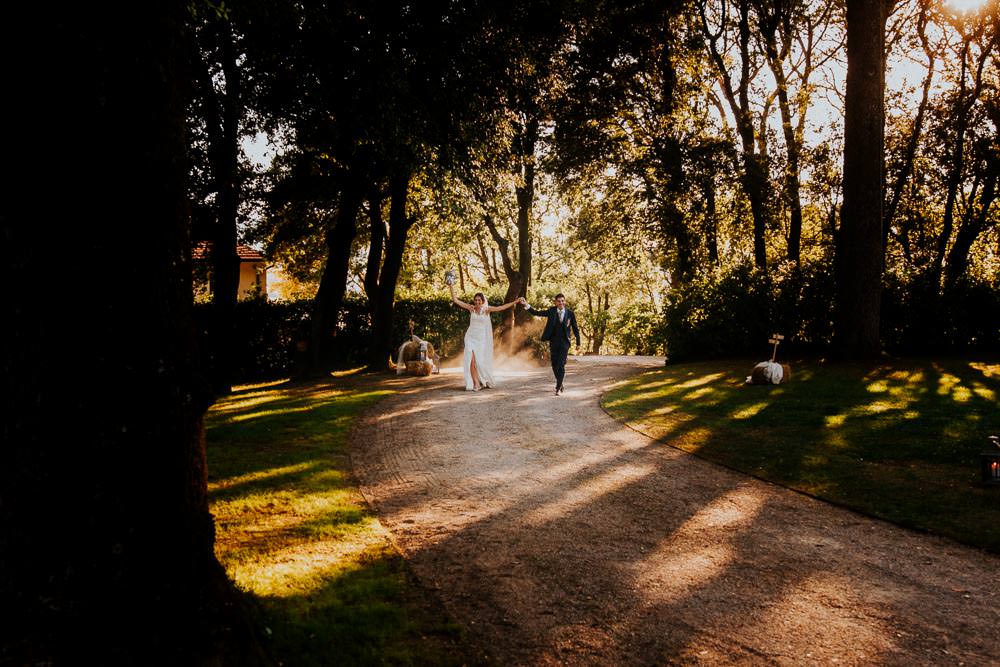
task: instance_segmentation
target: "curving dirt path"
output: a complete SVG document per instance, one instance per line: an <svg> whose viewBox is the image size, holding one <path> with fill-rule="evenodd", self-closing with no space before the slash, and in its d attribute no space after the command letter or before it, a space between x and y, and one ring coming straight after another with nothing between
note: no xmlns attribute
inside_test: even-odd
<svg viewBox="0 0 1000 667"><path fill-rule="evenodd" d="M436 591L452 619L464 626L469 640L484 659L502 665L810 664L973 665L1000 664L1000 559L966 547L867 518L727 470L651 440L619 424L600 410L599 397L612 383L646 366L659 366L659 359L571 359L564 396L554 396L548 369L500 373L501 387L477 393L462 392L460 376L449 374L415 383L412 389L383 401L358 421L352 439L352 461L363 492L424 586Z"/></svg>

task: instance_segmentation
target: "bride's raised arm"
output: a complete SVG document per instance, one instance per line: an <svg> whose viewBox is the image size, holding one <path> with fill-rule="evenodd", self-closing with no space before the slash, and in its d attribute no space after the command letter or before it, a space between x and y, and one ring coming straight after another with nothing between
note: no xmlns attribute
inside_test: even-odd
<svg viewBox="0 0 1000 667"><path fill-rule="evenodd" d="M469 304L458 299L455 294L454 285L449 284L449 289L451 293L451 298L453 303L466 310L472 312L473 306Z"/></svg>
<svg viewBox="0 0 1000 667"><path fill-rule="evenodd" d="M516 299L509 303L498 306L490 306L487 312L497 312L506 310L514 306L519 302Z"/></svg>

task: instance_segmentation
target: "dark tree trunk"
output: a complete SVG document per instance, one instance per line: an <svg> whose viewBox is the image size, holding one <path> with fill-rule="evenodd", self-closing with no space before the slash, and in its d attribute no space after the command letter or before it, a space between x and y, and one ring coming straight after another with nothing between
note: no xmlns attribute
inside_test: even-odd
<svg viewBox="0 0 1000 667"><path fill-rule="evenodd" d="M369 353L369 368L373 370L384 370L393 348L392 331L395 292L399 274L402 266L408 232L414 221L406 212L410 175L407 170L399 170L390 178L389 193L390 197L389 228L385 251L385 257L379 273L378 283L374 298L369 293L369 300L372 318L372 338Z"/></svg>
<svg viewBox="0 0 1000 667"><path fill-rule="evenodd" d="M309 354L303 357L301 365L295 373L300 377L318 376L326 372L333 361L338 318L346 289L351 249L356 233L356 219L363 200L363 188L358 179L349 177L345 180L334 222L326 231L327 260L314 301L311 316Z"/></svg>
<svg viewBox="0 0 1000 667"><path fill-rule="evenodd" d="M237 252L238 234L237 228L239 200L239 126L242 115L242 84L231 27L225 19L216 18L212 27L212 35L218 42L225 82L225 91L218 90L203 54L198 50L194 64L198 69L198 82L203 98L209 147L208 154L216 196L215 219L211 235L212 295L212 313L209 335L212 386L217 393L225 394L231 390L233 373L232 353L234 330L234 318L240 278L240 259Z"/></svg>
<svg viewBox="0 0 1000 667"><path fill-rule="evenodd" d="M757 152L755 131L749 97L752 78L750 48L750 11L749 0L738 0L738 44L741 58L739 82L734 89L730 69L717 45L721 33L713 33L708 24L704 3L700 8L703 30L708 42L710 55L719 75L727 102L734 116L741 143L743 165L741 179L744 191L750 203L753 225L754 261L757 268L763 272L767 272L766 235L770 216L769 195L769 182L766 155Z"/></svg>
<svg viewBox="0 0 1000 667"><path fill-rule="evenodd" d="M997 196L997 185L998 175L995 171L987 177L987 181L979 198L979 204L977 209L968 211L964 217L958 231L954 242L949 252L944 275L944 287L945 293L952 291L963 277L968 267L970 250L978 237L987 227L989 212ZM971 200L969 208L973 208Z"/></svg>
<svg viewBox="0 0 1000 667"><path fill-rule="evenodd" d="M791 6L784 3L760 3L758 10L758 25L764 44L765 55L777 86L776 92L782 124L782 131L786 149L786 164L784 180L785 197L789 207L789 222L786 257L797 266L800 262L802 223L802 213L800 191L800 168L799 164L800 142L793 125L793 115L789 99L787 76L784 68L791 46ZM760 134L766 137L766 127L762 127ZM779 49L779 32L781 44Z"/></svg>
<svg viewBox="0 0 1000 667"><path fill-rule="evenodd" d="M383 197L381 193L375 192L369 198L368 212L370 225L370 242L363 285L370 304L374 303L378 292L379 280L379 271L382 264L382 259L386 234L382 215Z"/></svg>
<svg viewBox="0 0 1000 667"><path fill-rule="evenodd" d="M54 14L49 6L23 2L7 17L26 41L1 45L6 85L19 104L3 109L5 127L16 127L7 154L19 167L7 185L20 196L6 199L0 216L11 269L25 282L9 295L9 339L3 349L7 407L4 412L0 493L0 664L205 665L264 663L260 647L213 552L214 528L208 505L202 419L211 391L198 372L194 343L185 159L183 75L178 75L185 2L164 2L129 5L65 4ZM45 284L80 284L100 285L100 299L66 298L54 309ZM87 157L85 167L53 170L52 155L64 155L68 145ZM16 58L22 43L46 43L36 59Z"/></svg>
<svg viewBox="0 0 1000 667"><path fill-rule="evenodd" d="M490 254L487 253L485 244L481 234L477 234L477 240L479 251L479 256L482 263L484 273L487 283L491 285L496 283L498 279L495 268L495 249L492 264Z"/></svg>
<svg viewBox="0 0 1000 667"><path fill-rule="evenodd" d="M801 252L802 216L800 188L799 145L792 123L792 115L787 92L787 85L781 63L777 62L773 69L775 76L779 80L778 98L786 149L785 195L788 203L790 215L786 257L796 265L799 265Z"/></svg>
<svg viewBox="0 0 1000 667"><path fill-rule="evenodd" d="M520 165L520 182L516 188L516 196L518 208L517 219L517 240L518 252L516 276L508 275L508 289L503 302L507 303L519 297L526 296L527 289L531 282L532 247L531 230L531 217L534 199L535 177L535 147L538 139L539 123L536 118L529 118L524 125L518 138L516 150ZM508 330L512 332L518 308L511 308L504 312L504 323Z"/></svg>
<svg viewBox="0 0 1000 667"><path fill-rule="evenodd" d="M686 187L683 154L681 143L674 132L669 131L656 138L654 145L657 166L662 190L658 200L660 222L664 236L676 247L676 256L674 277L679 284L688 283L695 275L696 241L678 204ZM670 41L666 40L660 54L659 66L661 82L658 103L658 112L665 118L671 118L676 105L675 92L677 76Z"/></svg>
<svg viewBox="0 0 1000 667"><path fill-rule="evenodd" d="M610 308L609 292L603 291L603 305L599 294L598 301L598 307L601 311L595 319L593 340L592 341L592 354L599 355L605 338L608 324L608 316Z"/></svg>
<svg viewBox="0 0 1000 667"><path fill-rule="evenodd" d="M882 281L882 223L884 144L884 38L887 8L883 1L847 0L847 49L848 67L846 92L843 201L836 253L837 297L834 327L836 347L843 358L871 358L880 353L879 322Z"/></svg>

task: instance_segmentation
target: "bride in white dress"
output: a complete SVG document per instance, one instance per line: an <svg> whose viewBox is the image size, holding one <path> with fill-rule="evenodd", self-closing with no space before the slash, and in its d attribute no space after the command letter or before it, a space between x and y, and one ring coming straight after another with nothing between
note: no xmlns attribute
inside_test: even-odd
<svg viewBox="0 0 1000 667"><path fill-rule="evenodd" d="M472 304L461 301L456 297L453 285L449 284L452 300L457 305L470 312L470 323L464 338L463 372L466 391L478 391L495 385L493 370L493 334L490 313L506 310L516 305L515 301L494 308L487 304L485 296L481 293L476 293Z"/></svg>

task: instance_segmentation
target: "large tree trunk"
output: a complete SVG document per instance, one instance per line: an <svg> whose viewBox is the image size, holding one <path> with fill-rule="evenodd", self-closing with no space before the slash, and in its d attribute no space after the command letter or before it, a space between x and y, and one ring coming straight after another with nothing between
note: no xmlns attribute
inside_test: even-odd
<svg viewBox="0 0 1000 667"><path fill-rule="evenodd" d="M379 275L377 287L374 291L374 299L369 292L369 297L372 320L372 338L369 350L369 368L373 370L384 370L393 350L392 327L394 312L394 298L399 274L402 266L408 232L415 219L407 216L406 209L410 178L409 171L399 170L390 179L389 192L390 196L389 231L386 243L385 256Z"/></svg>
<svg viewBox="0 0 1000 667"><path fill-rule="evenodd" d="M240 276L240 260L237 250L238 234L237 227L239 200L238 170L239 164L239 125L242 105L240 72L237 63L231 28L221 25L226 90L222 100L223 120L221 141L213 161L217 193L217 217L212 248L214 286L213 295L213 329L210 333L215 361L212 376L213 389L220 393L229 393L233 379L233 365L232 352L235 327L234 323Z"/></svg>
<svg viewBox="0 0 1000 667"><path fill-rule="evenodd" d="M605 339L607 330L610 307L609 291L603 291L603 305L601 302L601 295L598 295L598 307L600 311L594 321L594 332L591 351L595 355L599 355Z"/></svg>
<svg viewBox="0 0 1000 667"><path fill-rule="evenodd" d="M295 371L298 377L318 376L326 372L332 363L339 314L346 289L351 249L356 233L356 218L363 200L363 188L357 179L349 177L345 180L334 222L326 231L327 259L311 312L309 353L302 358L302 365Z"/></svg>
<svg viewBox="0 0 1000 667"><path fill-rule="evenodd" d="M517 237L518 253L516 276L508 275L508 289L504 298L505 303L526 295L531 279L532 251L531 236L531 218L534 200L535 176L535 149L538 138L539 123L536 118L529 118L525 123L517 140L517 153L520 165L520 181L515 189L518 208L517 221ZM504 323L508 330L512 332L518 308L511 308L504 312Z"/></svg>
<svg viewBox="0 0 1000 667"><path fill-rule="evenodd" d="M370 305L374 302L378 293L379 281L379 272L381 267L386 235L384 221L382 216L383 196L377 189L369 196L368 211L370 230L370 241L363 284Z"/></svg>
<svg viewBox="0 0 1000 667"><path fill-rule="evenodd" d="M654 139L653 145L661 192L656 203L659 210L660 225L664 235L676 248L673 276L679 284L688 283L696 273L696 240L678 203L683 197L683 192L686 188L683 151L677 132L668 130ZM660 82L657 110L664 118L672 118L676 104L676 87L677 75L670 42L668 38L661 49L659 63ZM650 191L655 191L656 187L650 187Z"/></svg>
<svg viewBox="0 0 1000 667"><path fill-rule="evenodd" d="M202 50L196 44L192 65L197 68L197 79L204 101L203 106L209 146L208 155L216 195L214 223L211 234L212 294L212 313L208 339L210 347L212 387L218 393L225 394L231 390L233 374L232 356L235 312L240 278L240 259L237 252L238 234L237 228L239 199L239 126L242 114L242 84L231 27L225 19L215 18L211 31L218 43L226 89L219 90Z"/></svg>
<svg viewBox="0 0 1000 667"><path fill-rule="evenodd" d="M508 285L504 300L505 304L526 294L531 280L532 250L531 243L531 217L534 199L535 175L535 148L538 138L539 124L537 119L528 118L515 138L514 149L518 162L516 197L518 207L516 224L517 230L517 262L516 267L510 252L511 242L502 235L491 215L484 216L484 222L491 236L499 249L503 270L508 281ZM519 308L511 308L504 312L504 327L512 334ZM514 343L512 335L508 344Z"/></svg>
<svg viewBox="0 0 1000 667"><path fill-rule="evenodd" d="M196 369L185 175L184 101L177 74L184 2L128 5L65 4L55 14L49 6L22 2L8 18L25 41L2 45L5 80L16 104L4 108L4 126L15 128L7 154L18 166L7 185L19 196L6 199L0 214L11 270L24 282L9 295L9 339L3 347L7 408L4 412L0 488L0 660L5 664L201 665L263 664L260 648L213 553L214 529L209 511L202 420L210 391ZM99 289L100 299L64 298L54 308L45 285L53 283ZM87 158L82 168L53 169L52 155L65 155L69 145ZM16 58L18 43L46 43L33 59Z"/></svg>
<svg viewBox="0 0 1000 667"><path fill-rule="evenodd" d="M787 241L786 257L797 266L800 262L802 223L802 213L800 191L799 140L794 131L792 113L787 87L787 81L784 69L784 60L788 53L784 49L779 52L772 32L766 48L771 70L777 82L777 94L782 124L783 136L786 148L785 195L789 208L790 217Z"/></svg>
<svg viewBox="0 0 1000 667"><path fill-rule="evenodd" d="M847 0L847 48L848 66L846 91L843 202L836 254L837 296L834 330L838 353L845 358L865 358L877 356L880 351L879 320L882 285L882 223L884 144L884 40L887 6L883 1Z"/></svg>

